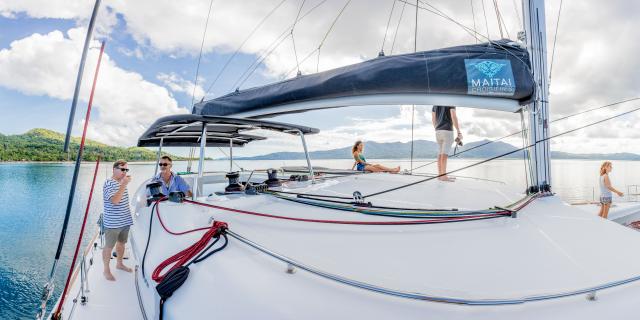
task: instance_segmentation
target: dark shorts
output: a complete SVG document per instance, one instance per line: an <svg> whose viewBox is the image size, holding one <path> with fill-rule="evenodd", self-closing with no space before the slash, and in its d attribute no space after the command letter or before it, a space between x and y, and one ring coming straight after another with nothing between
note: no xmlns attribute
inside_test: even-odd
<svg viewBox="0 0 640 320"><path fill-rule="evenodd" d="M111 248L115 246L116 242L127 243L130 226L124 227L111 229L107 228L105 230L105 246Z"/></svg>
<svg viewBox="0 0 640 320"><path fill-rule="evenodd" d="M356 168L359 171L365 171L365 164L361 163L357 163Z"/></svg>
<svg viewBox="0 0 640 320"><path fill-rule="evenodd" d="M612 202L612 197L608 196L601 196L600 199L600 203L605 205L607 204L611 204Z"/></svg>

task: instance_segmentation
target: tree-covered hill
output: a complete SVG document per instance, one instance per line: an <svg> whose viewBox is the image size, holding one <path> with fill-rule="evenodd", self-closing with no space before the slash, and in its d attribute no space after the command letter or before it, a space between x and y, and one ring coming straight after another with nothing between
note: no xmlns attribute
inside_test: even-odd
<svg viewBox="0 0 640 320"><path fill-rule="evenodd" d="M13 135L4 135L0 134L0 161L60 161L75 160L75 159L80 142L80 138L73 138L70 147L70 152L69 156L63 152L64 135L57 132L45 129L33 129L23 134ZM83 160L88 161L95 161L98 155L102 155L102 160L107 161L114 161L118 159L124 159L128 161L147 161L156 159L156 152L144 148L134 147L125 148L110 146L102 143L86 139ZM171 156L175 159L180 159L180 157Z"/></svg>

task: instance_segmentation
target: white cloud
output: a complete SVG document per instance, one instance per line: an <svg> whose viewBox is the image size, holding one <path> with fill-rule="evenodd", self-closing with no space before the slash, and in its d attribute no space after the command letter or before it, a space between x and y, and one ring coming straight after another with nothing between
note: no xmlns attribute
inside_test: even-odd
<svg viewBox="0 0 640 320"><path fill-rule="evenodd" d="M200 85L196 86L194 92L194 83L181 77L175 73L169 73L171 74L163 73L159 73L156 78L161 81L170 89L175 92L181 92L191 97L193 95L198 98L204 96L204 89ZM198 82L201 83L205 80L199 76Z"/></svg>
<svg viewBox="0 0 640 320"><path fill-rule="evenodd" d="M144 55L140 47L136 47L136 48L132 50L128 48L124 47L120 47L116 50L126 56L130 57L134 57L140 60L144 59Z"/></svg>
<svg viewBox="0 0 640 320"><path fill-rule="evenodd" d="M563 2L551 83L551 119L640 94L636 86L640 81L640 61L631 53L640 51L640 43L634 40L640 23L635 17L640 8L640 3L635 1L619 1L614 4L595 0ZM209 1L105 0L103 9L107 22L101 22L108 31L117 14L125 21L124 26L137 42L136 49L124 48L123 53L141 57L140 47L158 54L178 57L186 55L198 56ZM367 1L352 1L338 20L323 44L319 61L315 53L300 66L303 73L315 72L319 62L319 71L353 63L374 57L380 49L393 2L386 0ZM203 53L229 53L234 51L268 12L282 0L252 0L248 1L214 1ZM406 141L410 136L406 114L382 120L354 119L354 126L339 126L322 133L317 145L323 148L345 143L355 137L384 141ZM607 152L624 151L640 152L630 140L634 137L628 132L639 132L640 117L633 115L626 119L572 134L561 139L567 143L554 143L554 148L565 151L600 152L602 148L588 142L596 137L608 137ZM11 16L22 13L32 17L51 17L86 21L93 5L92 1L79 0L57 1L27 1L5 0L0 5L0 15ZM299 61L315 51L346 1L327 1L297 23L294 33ZM452 23L429 12L420 11L418 23L418 51L476 42L464 30ZM468 140L500 137L520 128L519 115L459 109L461 124ZM242 53L260 56L279 35L286 35L298 11L301 1L286 1L264 24L242 48ZM492 39L500 38L492 3L485 1L488 29L479 0L473 0L475 18L467 1L433 0L428 2L465 25L476 28L483 35L489 32ZM268 77L279 78L297 67L291 40L288 36L258 70ZM394 53L412 52L414 43L414 7L406 4L395 42ZM500 10L512 39L521 28L519 1L499 1ZM11 81L4 86L19 86L21 91L31 94L46 94L63 99L58 92L70 92L69 86L73 81L50 84L58 90L43 90L36 82L15 84ZM560 132L610 115L612 111L602 111L550 125L553 132ZM547 38L550 61L559 0L547 1ZM174 92L191 92L193 84L178 76L179 72L157 75ZM403 2L396 2L385 42L385 53L390 53ZM59 65L40 65L40 73L34 75L50 80L50 74L72 59L67 59ZM322 0L307 0L302 9L302 14L319 4ZM48 34L43 42L64 42L63 35ZM428 126L429 116L424 114L419 117L423 127ZM240 74L228 72L221 76L235 80ZM26 56L15 60L25 59L36 65L40 63ZM428 129L415 138L428 137ZM232 88L213 88L222 93ZM617 109L632 108L631 103Z"/></svg>
<svg viewBox="0 0 640 320"><path fill-rule="evenodd" d="M185 112L170 95L167 89L147 81L140 74L122 69L105 54L102 61L93 106L100 116L91 122L90 137L107 143L122 145L134 145L141 133L158 117ZM68 31L66 36L60 31L54 31L45 35L37 34L12 42L10 48L0 50L0 85L12 89L31 95L45 95L56 99L71 100L86 29L76 28ZM94 48L88 54L80 97L80 101L87 102L99 51ZM91 47L98 47L98 42L94 41ZM84 104L80 102L78 110L82 110Z"/></svg>

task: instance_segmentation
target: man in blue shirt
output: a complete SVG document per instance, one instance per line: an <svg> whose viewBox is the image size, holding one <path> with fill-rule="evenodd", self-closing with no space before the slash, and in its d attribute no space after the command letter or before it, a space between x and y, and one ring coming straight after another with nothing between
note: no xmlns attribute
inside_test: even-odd
<svg viewBox="0 0 640 320"><path fill-rule="evenodd" d="M192 196L191 188L190 187L183 178L175 174L171 171L172 165L172 159L166 155L160 158L159 164L160 168L160 173L154 179L162 184L162 193L165 195L169 195L169 193L179 191L183 192L188 198Z"/></svg>

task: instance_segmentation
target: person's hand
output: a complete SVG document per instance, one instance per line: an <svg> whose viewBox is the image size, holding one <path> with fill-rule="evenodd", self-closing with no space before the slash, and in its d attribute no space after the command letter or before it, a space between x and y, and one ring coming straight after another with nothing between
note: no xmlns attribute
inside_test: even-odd
<svg viewBox="0 0 640 320"><path fill-rule="evenodd" d="M124 177L123 177L121 181L121 185L122 184L126 186L131 180L133 178L129 175Z"/></svg>
<svg viewBox="0 0 640 320"><path fill-rule="evenodd" d="M617 192L618 196L622 197L624 194L623 192Z"/></svg>
<svg viewBox="0 0 640 320"><path fill-rule="evenodd" d="M463 137L460 131L459 133L458 131L457 136L461 141Z"/></svg>

